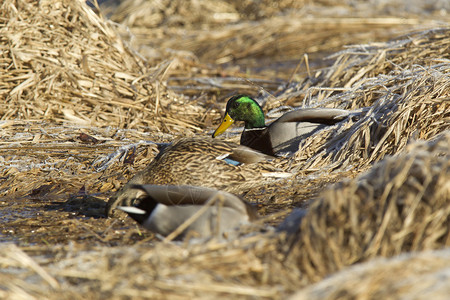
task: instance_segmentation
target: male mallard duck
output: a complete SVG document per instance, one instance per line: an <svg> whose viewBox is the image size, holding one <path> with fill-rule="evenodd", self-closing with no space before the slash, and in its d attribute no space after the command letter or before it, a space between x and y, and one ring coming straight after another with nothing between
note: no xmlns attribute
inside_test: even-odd
<svg viewBox="0 0 450 300"><path fill-rule="evenodd" d="M184 138L176 141L162 150L146 168L138 173L120 190L109 200L105 212L109 216L118 205L130 206L134 200L145 194L142 190L131 188L136 184L181 185L191 185L208 187L229 192L238 192L242 189L264 184L264 179L268 178L261 171L273 171L271 164L262 162L273 158L247 147L237 145L231 142L208 138Z"/></svg>
<svg viewBox="0 0 450 300"><path fill-rule="evenodd" d="M274 155L288 152L292 153L297 151L301 140L311 135L318 130L330 125L336 124L349 116L350 112L346 110L327 108L310 108L294 110L286 113L282 116L267 126L265 124L265 119L263 111L259 104L255 100L248 96L244 95L237 95L229 99L227 103L225 115L221 124L212 135L213 138L223 133L230 125L236 121L244 121L244 130L242 133L240 143L244 145L269 155Z"/></svg>
<svg viewBox="0 0 450 300"><path fill-rule="evenodd" d="M257 215L256 209L247 202L232 194L214 189L194 186L154 185L147 185L133 185L132 188L145 192L145 196L139 199L137 205L133 206L119 206L118 208L126 212L131 217L145 228L162 235L167 236L177 229L180 231L173 235L180 239L184 237L189 231L194 232L201 237L209 237L215 235L220 237L225 233L235 228L239 225L247 223L256 219Z"/></svg>

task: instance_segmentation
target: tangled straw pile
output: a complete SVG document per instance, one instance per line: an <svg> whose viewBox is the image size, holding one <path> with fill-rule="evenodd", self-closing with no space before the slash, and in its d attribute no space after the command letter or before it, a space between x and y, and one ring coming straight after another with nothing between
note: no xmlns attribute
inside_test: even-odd
<svg viewBox="0 0 450 300"><path fill-rule="evenodd" d="M168 64L148 66L147 62L127 47L122 41L109 23L101 19L82 1L17 1L7 0L2 2L0 9L0 45L1 59L0 80L1 84L0 96L3 100L0 109L0 115L3 120L12 118L50 120L59 122L68 121L81 125L126 127L131 128L150 129L154 131L173 129L183 121L195 130L197 129L185 114L185 109L188 104L176 103L174 94L170 96L170 109L164 110L169 105L168 92L156 79L166 70ZM191 107L192 112L203 111L197 107ZM164 116L164 121L159 120Z"/></svg>
<svg viewBox="0 0 450 300"><path fill-rule="evenodd" d="M289 258L296 263L302 274L314 282L346 266L370 259L377 256L392 256L405 252L438 249L450 245L450 131L446 131L431 141L418 143L408 153L386 158L372 167L368 172L351 181L345 181L326 191L323 196L312 205L301 223L299 232L291 241L293 249Z"/></svg>
<svg viewBox="0 0 450 300"><path fill-rule="evenodd" d="M280 97L292 102L298 97L303 100L300 104L310 106L330 106L351 109L366 107L367 111L360 120L313 137L304 141L296 155L297 161L304 161L296 169L315 168L365 168L386 156L401 152L410 140L419 139L429 140L438 134L450 128L450 41L450 29L441 29L418 33L410 36L379 45L354 47L339 55L334 65L327 72L321 71L305 83L287 89ZM319 86L308 88L313 82ZM272 101L269 106L277 103ZM336 92L343 89L342 93Z"/></svg>

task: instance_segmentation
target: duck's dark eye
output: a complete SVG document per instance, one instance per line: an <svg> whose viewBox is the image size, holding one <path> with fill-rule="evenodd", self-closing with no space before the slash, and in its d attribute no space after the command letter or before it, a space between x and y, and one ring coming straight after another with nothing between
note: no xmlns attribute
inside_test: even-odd
<svg viewBox="0 0 450 300"><path fill-rule="evenodd" d="M234 102L232 106L234 109L238 108L240 104L239 102Z"/></svg>

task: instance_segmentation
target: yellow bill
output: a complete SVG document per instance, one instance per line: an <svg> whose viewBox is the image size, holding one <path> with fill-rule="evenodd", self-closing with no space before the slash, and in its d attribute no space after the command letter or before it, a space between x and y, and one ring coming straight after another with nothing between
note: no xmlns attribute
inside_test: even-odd
<svg viewBox="0 0 450 300"><path fill-rule="evenodd" d="M216 129L212 136L214 138L219 135L226 131L226 130L230 125L234 123L234 120L230 117L228 113L227 112L223 120L222 121L221 125Z"/></svg>

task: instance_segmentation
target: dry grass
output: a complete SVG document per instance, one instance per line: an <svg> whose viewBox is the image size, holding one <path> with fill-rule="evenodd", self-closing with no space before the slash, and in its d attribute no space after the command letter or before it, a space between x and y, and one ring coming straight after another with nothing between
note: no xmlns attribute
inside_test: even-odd
<svg viewBox="0 0 450 300"><path fill-rule="evenodd" d="M106 126L137 128L142 130L163 131L173 130L183 122L189 125L184 127L187 131L198 130L189 114L199 113L199 107L191 107L188 112L184 109L190 105L183 102L181 98L169 93L158 80L168 66L167 64L151 65L140 57L125 45L111 26L80 1L42 1L37 7L33 2L21 1L3 1L1 8L1 59L2 71L0 75L1 86L0 95L4 100L0 108L1 119L52 120L58 122L71 122L79 125ZM170 100L170 109L165 109L168 105Z"/></svg>
<svg viewBox="0 0 450 300"><path fill-rule="evenodd" d="M201 244L147 243L139 242L132 246L107 247L76 243L21 247L10 244L1 245L4 258L0 261L4 295L14 298L21 296L41 298L51 292L53 298L67 297L78 299L89 295L93 297L187 298L218 297L249 298L253 297L282 298L288 293L349 265L367 260L378 255L391 256L412 250L439 249L450 244L450 210L448 204L450 193L449 187L450 167L449 163L450 133L446 132L434 141L414 144L406 154L386 159L369 172L352 181L338 185L324 194L324 198L313 204L303 221L297 236L287 238L292 243L287 245L284 237L270 230L264 233L256 231L229 243L218 243L214 240ZM380 274L368 267L360 266L364 271L369 285ZM436 262L431 269L437 274L446 267ZM384 276L395 274L395 280L404 273L389 273ZM416 291L423 291L427 286L416 286ZM289 251L287 259L284 254L287 247Z"/></svg>
<svg viewBox="0 0 450 300"><path fill-rule="evenodd" d="M205 1L196 1L204 14L190 13L186 1L159 1L160 7L129 0L114 17L123 24L115 24L96 15L80 1L6 1L1 4L0 17L0 113L0 222L2 226L0 233L0 297L9 299L164 298L282 298L352 264L370 260L378 256L393 256L406 252L449 247L449 234L450 72L450 30L447 25L436 26L439 8L428 15L407 14L393 17L384 7L373 9L362 1L357 9L345 3L339 6L332 1L282 1L276 9L265 1L224 1L213 8ZM128 219L104 219L103 214L106 199L136 173L145 167L157 153L156 148L144 141L168 142L180 136L207 135L215 126L230 92L248 92L254 95L263 88L275 94L259 97L270 116L297 106L323 106L362 110L360 117L335 126L305 140L294 157L282 160L278 168L296 173L294 177L240 192L247 200L256 202L265 221L244 229L240 239L223 244L213 240L202 243L163 243L151 233L143 231ZM267 227L278 223L295 206L311 206L296 235L287 238ZM324 64L314 59L314 53L329 54L343 45L387 40L391 41L351 46L330 56L331 65L320 69ZM369 266L361 265L368 286L385 284ZM393 38L394 34L415 26L435 28ZM312 53L308 72L303 63L294 68L304 52ZM289 67L266 65L268 59L280 63L281 57L289 60ZM431 260L437 267L445 255L433 251ZM415 258L398 258L399 263L415 262ZM120 149L129 149L129 156L120 156ZM393 293L401 289L402 285L394 285ZM418 254L418 261L423 261L426 254ZM332 18L342 9L342 18ZM323 193L328 185L340 181Z"/></svg>
<svg viewBox="0 0 450 300"><path fill-rule="evenodd" d="M368 167L374 162L382 159L385 155L398 153L404 150L407 144L413 140L420 139L429 140L439 133L450 128L450 88L449 79L450 63L439 63L430 67L417 66L397 74L390 74L364 80L365 84L338 95L323 100L314 105L326 104L340 106L350 104L350 97L352 104L359 107L358 102L363 101L368 110L363 117L354 123L344 125L336 130L305 141L297 155L297 159L306 161L301 167L323 167L329 165L333 167L354 168ZM328 143L322 143L328 138Z"/></svg>
<svg viewBox="0 0 450 300"><path fill-rule="evenodd" d="M206 106L216 108L215 99L223 100L235 91L257 93L261 91L261 87L274 94L279 94L279 86L294 79L300 82L309 75L310 70L328 66L333 60L323 60L324 55L333 53L340 50L346 45L388 40L401 34L411 32L411 28L435 28L447 22L442 3L429 3L425 9L419 0L412 4L403 0L396 0L399 8L391 11L394 3L384 4L377 1L345 1L278 1L276 6L266 1L158 1L158 5L153 5L154 1L128 0L111 17L122 24L118 28L127 42L143 56L152 60L162 60L173 59L173 63L166 73L168 86L177 92L197 97L207 94ZM309 69L305 67L304 54L308 55ZM421 13L411 12L413 6Z"/></svg>
<svg viewBox="0 0 450 300"><path fill-rule="evenodd" d="M305 299L312 300L317 299L321 300L343 298L343 297L357 300L364 299L446 299L450 293L449 277L450 263L450 252L448 248L443 250L410 253L388 259L376 259L344 270L293 295L289 300L298 300Z"/></svg>
<svg viewBox="0 0 450 300"><path fill-rule="evenodd" d="M391 256L406 252L438 249L449 245L450 241L450 157L450 132L448 130L431 141L417 143L409 149L409 153L388 157L376 164L366 173L351 181L340 182L335 187L324 192L322 198L313 203L301 224L299 233L293 237L290 257L310 281L316 281L346 266L378 256Z"/></svg>
<svg viewBox="0 0 450 300"><path fill-rule="evenodd" d="M141 48L143 55L155 55L155 50L173 49L192 52L203 61L219 63L235 62L245 58L266 57L273 59L290 59L299 60L304 53L312 54L324 50L331 54L333 50L356 41L368 41L371 35L375 35L379 40L389 38L413 25L436 26L439 22L439 4L429 5L430 15L419 15L412 13L399 17L400 8L394 15L376 2L370 3L347 3L328 1L294 1L290 0L278 1L276 6L269 1L159 1L157 6L152 1L126 0L110 18L115 21L127 26L134 35L132 43ZM155 49L147 52L149 46ZM210 31L205 34L205 29Z"/></svg>
<svg viewBox="0 0 450 300"><path fill-rule="evenodd" d="M304 141L296 155L296 170L313 168L332 169L366 168L386 155L402 152L409 141L420 139L430 140L439 133L450 128L450 83L449 79L450 69L450 29L438 29L414 34L386 43L364 46L356 46L336 55L336 62L329 70L317 72L314 76L301 84L291 85L279 97L266 99L268 108L278 105L282 102L291 103L296 106L326 106L356 110L365 109L359 120L345 124Z"/></svg>

